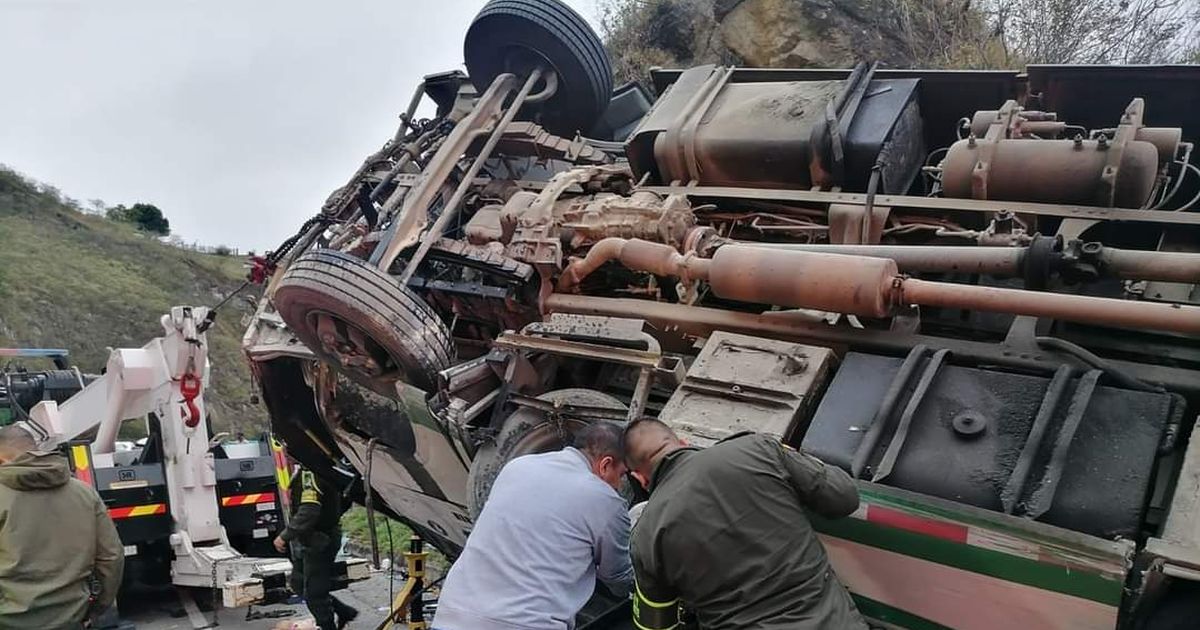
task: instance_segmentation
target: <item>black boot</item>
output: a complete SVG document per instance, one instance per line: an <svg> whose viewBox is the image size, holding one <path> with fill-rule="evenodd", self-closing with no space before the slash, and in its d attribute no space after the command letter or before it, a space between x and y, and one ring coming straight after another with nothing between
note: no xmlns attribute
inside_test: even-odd
<svg viewBox="0 0 1200 630"><path fill-rule="evenodd" d="M341 601L335 597L331 597L336 615L337 619L336 626L337 630L342 630L351 622L358 617L359 611L353 607Z"/></svg>

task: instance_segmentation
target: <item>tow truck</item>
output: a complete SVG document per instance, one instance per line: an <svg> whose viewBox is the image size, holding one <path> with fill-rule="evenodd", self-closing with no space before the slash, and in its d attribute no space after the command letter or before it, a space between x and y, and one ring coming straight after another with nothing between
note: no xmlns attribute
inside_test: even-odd
<svg viewBox="0 0 1200 630"><path fill-rule="evenodd" d="M101 375L87 375L68 365L66 350L0 350L0 356L51 358L56 369L40 371L6 370L0 382L0 422L16 422L34 435L43 450L63 449L76 478L96 488L107 507L125 548L127 580L215 590L225 608L283 600L292 563L275 552L269 543L285 526L287 494L286 452L275 440L225 443L211 435L204 395L211 377L204 323L209 319L209 309L178 306L161 318L163 334L139 348L113 349ZM119 449L118 431L126 420L145 420L149 434L141 448ZM334 584L340 586L368 576L365 559L340 559ZM187 608L194 611L188 590L180 590Z"/></svg>

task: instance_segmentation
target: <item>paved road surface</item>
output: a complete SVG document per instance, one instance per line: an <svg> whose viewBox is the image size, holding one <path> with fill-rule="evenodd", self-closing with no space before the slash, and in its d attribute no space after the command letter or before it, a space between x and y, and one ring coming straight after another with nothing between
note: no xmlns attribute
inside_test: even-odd
<svg viewBox="0 0 1200 630"><path fill-rule="evenodd" d="M171 589L135 592L122 605L122 620L133 624L136 630L191 630L192 626L178 599ZM335 593L340 599L360 610L360 616L349 626L349 630L372 630L384 619L389 600L389 581L386 573L377 573L367 580L353 584L349 588ZM221 630L270 630L282 621L299 621L309 617L305 605L300 604L253 607L254 612L292 612L288 617L246 620L247 608L219 610L217 618ZM212 615L207 594L198 593L197 598L205 618L211 621ZM399 590L405 580L396 574L393 589Z"/></svg>
<svg viewBox="0 0 1200 630"><path fill-rule="evenodd" d="M122 621L133 624L135 630L192 630L192 626L175 592L169 588L154 591L134 592L122 602ZM374 630L383 619L390 601L388 573L380 572L361 582L352 584L348 589L336 592L337 596L360 611L360 616L348 626L349 630ZM281 617L246 620L247 608L221 609L217 615L220 630L271 630L283 622L297 622L310 617L304 604L254 607L252 611L270 613L292 613ZM621 612L617 623L604 623L588 627L606 630L634 630L626 609ZM199 591L196 596L205 619L211 622L213 618L210 604L212 595ZM581 619L591 618L612 605L611 601L594 599ZM398 573L391 587L392 592L399 590L405 581Z"/></svg>

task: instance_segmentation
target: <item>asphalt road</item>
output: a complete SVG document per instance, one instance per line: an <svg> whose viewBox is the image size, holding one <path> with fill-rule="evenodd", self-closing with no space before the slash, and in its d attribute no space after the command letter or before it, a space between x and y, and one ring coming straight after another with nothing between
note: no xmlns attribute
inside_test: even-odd
<svg viewBox="0 0 1200 630"><path fill-rule="evenodd" d="M175 591L171 587L153 590L136 590L122 596L121 609L123 630L193 630L193 626ZM212 626L211 592L194 591L200 613L209 626L227 630L256 630L291 629L294 625L311 618L304 604L288 605L256 606L251 608L221 609L217 611L216 620L219 625ZM348 626L349 630L372 630L380 624L386 615L389 602L404 583L404 579L398 572L390 586L387 572L383 570L334 594L339 598L359 610L360 616ZM633 630L627 606L614 614L604 614L614 606L613 598L598 595L582 610L578 620L581 630ZM265 616L248 617L248 613ZM299 628L312 628L309 624ZM610 621L600 621L601 616Z"/></svg>
<svg viewBox="0 0 1200 630"><path fill-rule="evenodd" d="M178 597L172 589L133 591L121 604L122 621L137 630L192 630L192 625ZM303 603L294 605L279 605L218 610L216 618L222 630L270 630L277 627L290 628L292 624L311 618ZM363 581L352 584L346 589L335 592L336 596L359 610L360 616L347 627L351 630L372 630L384 619L389 601L389 580L386 572L380 572ZM203 592L196 592L197 603L205 619L211 622L213 618L210 595ZM277 617L247 619L247 612L281 615ZM397 591L402 587L404 579L397 574L392 588Z"/></svg>

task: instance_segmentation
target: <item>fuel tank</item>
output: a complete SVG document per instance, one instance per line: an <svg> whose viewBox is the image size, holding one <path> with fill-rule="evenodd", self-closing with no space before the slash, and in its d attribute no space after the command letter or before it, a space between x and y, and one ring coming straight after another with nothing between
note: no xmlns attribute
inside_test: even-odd
<svg viewBox="0 0 1200 630"><path fill-rule="evenodd" d="M1126 390L1101 384L1098 370L1074 376L1065 368L1052 378L949 365L948 356L919 347L905 359L849 352L816 411L802 441L803 449L827 462L858 473L858 477L995 511L1023 516L1104 538L1135 536L1142 521L1158 450L1168 422L1183 406L1169 394Z"/></svg>
<svg viewBox="0 0 1200 630"><path fill-rule="evenodd" d="M702 66L686 70L658 101L627 142L627 154L636 180L649 173L652 182L694 181L702 185L797 189L840 187L846 191L866 192L874 165L879 164L879 193L905 193L917 175L925 156L922 122L917 97L919 79L874 79L865 73L858 84L848 81L735 81L732 69ZM856 105L835 112L835 103L852 102Z"/></svg>

